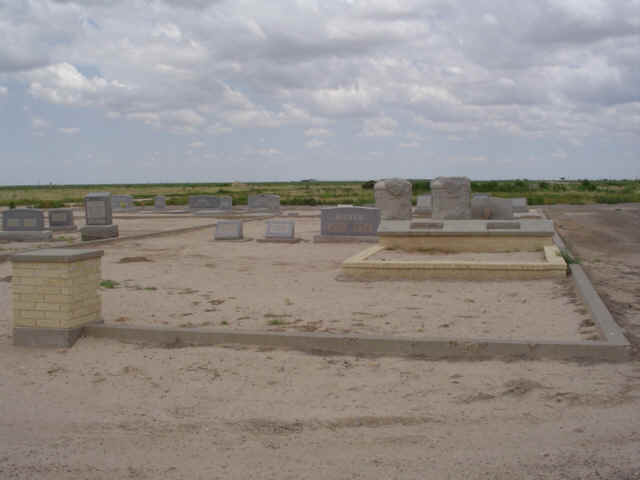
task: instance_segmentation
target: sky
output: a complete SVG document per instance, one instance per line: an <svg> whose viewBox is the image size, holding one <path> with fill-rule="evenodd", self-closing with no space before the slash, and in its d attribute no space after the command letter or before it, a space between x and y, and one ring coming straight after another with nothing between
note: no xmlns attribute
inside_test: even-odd
<svg viewBox="0 0 640 480"><path fill-rule="evenodd" d="M467 176L473 179L528 178L640 178L640 0L439 1L385 0L0 0L0 185L172 182L280 181L311 178L327 180Z"/></svg>

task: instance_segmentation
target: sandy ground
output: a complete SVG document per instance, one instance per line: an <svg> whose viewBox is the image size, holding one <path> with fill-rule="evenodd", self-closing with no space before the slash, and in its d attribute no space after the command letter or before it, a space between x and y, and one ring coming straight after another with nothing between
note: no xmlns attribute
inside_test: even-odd
<svg viewBox="0 0 640 480"><path fill-rule="evenodd" d="M295 352L210 347L174 349L149 348L95 339L81 339L72 349L38 350L12 347L7 335L8 311L0 308L0 324L5 326L0 337L0 386L0 478L21 479L227 479L231 478L320 479L394 478L403 479L600 479L627 480L640 478L640 437L638 426L640 406L640 364L637 360L622 364L580 364L548 361L518 362L423 361L410 359L307 355ZM0 279L9 274L7 263L0 265ZM10 284L0 280L0 292L5 296ZM607 278L613 293L618 277ZM338 246L347 252L352 246Z"/></svg>
<svg viewBox="0 0 640 480"><path fill-rule="evenodd" d="M212 229L180 235L105 246L103 278L119 282L118 288L103 289L103 312L105 321L112 322L190 327L211 326L224 329L292 331L408 336L442 336L516 338L541 338L569 340L597 338L595 329L589 327L588 315L574 294L569 281L543 280L524 282L362 282L340 281L340 265L343 260L369 246L365 244L263 244L255 242L214 242ZM319 229L319 219L303 219L296 220L296 235L309 241ZM264 234L264 221L245 223L245 237L258 238Z"/></svg>

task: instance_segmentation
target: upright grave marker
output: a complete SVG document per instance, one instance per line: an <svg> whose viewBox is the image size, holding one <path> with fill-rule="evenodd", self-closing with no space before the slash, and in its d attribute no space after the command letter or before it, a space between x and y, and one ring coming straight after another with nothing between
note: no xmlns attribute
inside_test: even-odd
<svg viewBox="0 0 640 480"><path fill-rule="evenodd" d="M220 220L216 224L214 240L243 240L243 222L238 220Z"/></svg>
<svg viewBox="0 0 640 480"><path fill-rule="evenodd" d="M313 237L315 242L348 241L377 241L377 231L380 224L381 214L379 208L359 207L336 207L334 208L325 208L321 210L321 235Z"/></svg>
<svg viewBox="0 0 640 480"><path fill-rule="evenodd" d="M111 194L107 192L94 192L89 194L84 198L86 225L80 229L84 241L118 237L119 233L118 226L112 223L112 207Z"/></svg>
<svg viewBox="0 0 640 480"><path fill-rule="evenodd" d="M429 194L425 195L419 195L417 198L417 204L414 213L421 216L430 216L432 213L432 196Z"/></svg>
<svg viewBox="0 0 640 480"><path fill-rule="evenodd" d="M409 181L398 178L392 178L379 181L375 184L374 189L375 203L377 208L380 210L382 220L403 220L411 218L412 202L411 203L412 189L412 185Z"/></svg>
<svg viewBox="0 0 640 480"><path fill-rule="evenodd" d="M286 243L296 243L302 240L299 238L295 238L295 221L291 220L267 220L266 225L265 238L256 240L259 242Z"/></svg>
<svg viewBox="0 0 640 480"><path fill-rule="evenodd" d="M230 210L232 207L232 197L228 196L197 195L189 196L188 201L189 209L196 210Z"/></svg>
<svg viewBox="0 0 640 480"><path fill-rule="evenodd" d="M166 209L166 197L161 195L157 195L159 196L154 197L154 209L159 210Z"/></svg>
<svg viewBox="0 0 640 480"><path fill-rule="evenodd" d="M266 210L274 212L280 211L280 196L272 194L253 194L248 196L248 208L251 210Z"/></svg>
<svg viewBox="0 0 640 480"><path fill-rule="evenodd" d="M37 209L28 209L12 209L4 211L2 215L2 222L3 230L0 234L0 239L11 241L48 241L52 239L51 231L44 229L44 216L42 211Z"/></svg>
<svg viewBox="0 0 640 480"><path fill-rule="evenodd" d="M112 210L129 210L135 208L134 199L129 195L112 195L111 202Z"/></svg>
<svg viewBox="0 0 640 480"><path fill-rule="evenodd" d="M76 231L77 227L74 222L73 211L72 209L59 208L57 209L50 209L48 212L49 228L53 231Z"/></svg>
<svg viewBox="0 0 640 480"><path fill-rule="evenodd" d="M471 193L470 180L466 177L439 177L431 182L431 186L433 205L432 219L472 219L471 202Z"/></svg>
<svg viewBox="0 0 640 480"><path fill-rule="evenodd" d="M529 211L528 205L528 201L526 197L520 197L518 198L513 198L511 199L512 203L513 212L521 213L525 213Z"/></svg>

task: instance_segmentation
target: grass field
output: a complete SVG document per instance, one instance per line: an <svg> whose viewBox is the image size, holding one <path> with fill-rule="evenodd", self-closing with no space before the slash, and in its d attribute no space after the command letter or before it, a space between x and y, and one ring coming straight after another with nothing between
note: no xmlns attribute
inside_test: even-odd
<svg viewBox="0 0 640 480"><path fill-rule="evenodd" d="M297 182L263 183L224 183L81 185L11 186L0 187L0 206L32 206L36 208L53 208L81 204L86 193L97 191L108 191L114 194L131 194L139 205L152 205L154 195L166 195L168 205L185 205L190 195L207 194L232 196L234 205L245 205L249 194L260 193L272 193L280 195L282 205L334 205L339 203L361 205L374 203L373 182L349 181L338 182L302 181ZM529 205L556 204L623 203L640 202L640 180L586 180L578 181L510 180L506 181L472 181L472 190L506 198L513 197L527 197ZM414 198L430 191L429 179L412 180Z"/></svg>

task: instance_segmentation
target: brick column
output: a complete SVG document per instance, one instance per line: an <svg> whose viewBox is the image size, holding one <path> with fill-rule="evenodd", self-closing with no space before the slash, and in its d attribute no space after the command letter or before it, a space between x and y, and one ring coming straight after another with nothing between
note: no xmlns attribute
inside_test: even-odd
<svg viewBox="0 0 640 480"><path fill-rule="evenodd" d="M81 333L83 324L101 321L101 299L98 292L101 275L101 258L105 252L98 250L66 249L44 249L17 254L11 257L12 265L13 341L14 345L33 346L48 346L67 347L72 345Z"/></svg>

